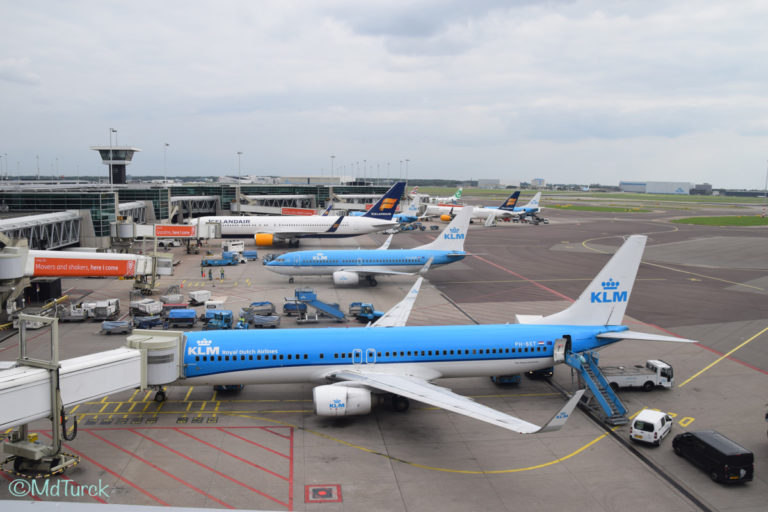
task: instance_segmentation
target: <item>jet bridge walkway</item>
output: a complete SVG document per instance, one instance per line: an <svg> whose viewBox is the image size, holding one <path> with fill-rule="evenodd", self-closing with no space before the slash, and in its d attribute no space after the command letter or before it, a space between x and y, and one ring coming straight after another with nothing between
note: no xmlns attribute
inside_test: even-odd
<svg viewBox="0 0 768 512"><path fill-rule="evenodd" d="M569 352L565 354L565 363L577 371L580 379L587 386L591 393L585 404L589 408L595 412L606 422L612 425L622 425L628 423L627 409L613 390L598 367L598 352L586 351L576 354ZM594 405L593 400L598 403Z"/></svg>

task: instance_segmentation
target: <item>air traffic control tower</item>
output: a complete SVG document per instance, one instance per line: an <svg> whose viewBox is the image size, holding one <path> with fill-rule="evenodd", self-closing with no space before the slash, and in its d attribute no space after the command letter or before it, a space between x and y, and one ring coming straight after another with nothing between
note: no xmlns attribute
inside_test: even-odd
<svg viewBox="0 0 768 512"><path fill-rule="evenodd" d="M115 184L126 184L126 167L131 161L135 152L141 151L139 148L127 146L92 146L91 149L99 152L104 164L109 166L110 183Z"/></svg>

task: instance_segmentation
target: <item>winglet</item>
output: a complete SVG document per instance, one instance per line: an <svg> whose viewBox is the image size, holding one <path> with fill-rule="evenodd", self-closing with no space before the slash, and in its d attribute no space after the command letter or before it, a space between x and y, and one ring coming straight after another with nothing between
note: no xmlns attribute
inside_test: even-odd
<svg viewBox="0 0 768 512"><path fill-rule="evenodd" d="M407 294L404 299L390 309L374 323L371 327L392 327L405 326L409 316L419 292L420 287L423 281L423 277L419 277Z"/></svg>
<svg viewBox="0 0 768 512"><path fill-rule="evenodd" d="M431 256L424 265L418 272L419 275L424 275L428 271L432 264L435 257Z"/></svg>
<svg viewBox="0 0 768 512"><path fill-rule="evenodd" d="M543 427L532 433L539 433L555 431L560 429L566 422L577 405L585 391L584 389L576 391L565 405L565 406L558 411Z"/></svg>
<svg viewBox="0 0 768 512"><path fill-rule="evenodd" d="M390 234L384 243L377 249L380 250L387 250L390 245L391 242L394 235L392 234Z"/></svg>

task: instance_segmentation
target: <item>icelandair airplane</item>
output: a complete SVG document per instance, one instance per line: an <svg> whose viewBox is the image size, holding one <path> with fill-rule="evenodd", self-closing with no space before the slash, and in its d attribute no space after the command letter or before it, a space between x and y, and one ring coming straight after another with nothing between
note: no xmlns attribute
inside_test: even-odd
<svg viewBox="0 0 768 512"><path fill-rule="evenodd" d="M395 213L392 218L396 220L400 223L403 224L417 221L419 217L419 204L412 200L409 201L407 206L403 209L401 213ZM348 213L352 216L363 216L365 212L355 211Z"/></svg>
<svg viewBox="0 0 768 512"><path fill-rule="evenodd" d="M296 245L299 238L331 238L356 236L386 230L399 224L392 218L405 188L405 182L398 182L378 200L369 211L359 217L315 215L307 216L236 216L202 217L190 220L191 224L200 225L208 223L221 223L221 237L232 237L241 238L253 236L257 246L269 246L284 240Z"/></svg>
<svg viewBox="0 0 768 512"><path fill-rule="evenodd" d="M466 256L463 248L469 224L470 207L462 210L433 242L413 249L388 249L392 236L378 249L337 250L317 251L297 251L284 254L265 264L268 270L289 276L289 282L293 282L295 276L314 275L331 275L335 285L357 285L363 276L371 286L377 286L376 275L395 275L425 273L430 267L442 265L461 260Z"/></svg>
<svg viewBox="0 0 768 512"><path fill-rule="evenodd" d="M518 217L521 213L516 213L515 208L520 192L517 191L512 194L498 207L483 207L439 205L428 205L425 211L425 216L437 216L442 220L447 221L451 219L453 215L461 209L467 208L473 210L472 219L481 219L488 220L490 218L494 220L504 218Z"/></svg>
<svg viewBox="0 0 768 512"><path fill-rule="evenodd" d="M537 192L529 201L526 205L520 206L515 206L512 210L515 214L522 217L535 214L541 211L540 202L541 192ZM484 207L490 209L498 209L501 207Z"/></svg>
<svg viewBox="0 0 768 512"><path fill-rule="evenodd" d="M565 310L546 317L524 317L525 324L422 326L406 326L408 302L413 303L421 278L401 303L385 314L384 321L363 329L337 328L314 329L310 337L305 329L286 329L256 332L247 330L184 332L183 378L175 383L182 385L211 385L317 383L313 391L314 410L320 416L345 416L366 414L371 411L373 393L391 394L393 408L403 411L415 400L521 433L535 433L558 429L564 424L583 393L579 390L552 419L542 427L486 406L430 382L442 378L508 375L550 367L563 362L566 354L593 350L626 339L685 342L693 340L630 331L622 322L646 241L646 236L637 235L629 237L574 303Z"/></svg>

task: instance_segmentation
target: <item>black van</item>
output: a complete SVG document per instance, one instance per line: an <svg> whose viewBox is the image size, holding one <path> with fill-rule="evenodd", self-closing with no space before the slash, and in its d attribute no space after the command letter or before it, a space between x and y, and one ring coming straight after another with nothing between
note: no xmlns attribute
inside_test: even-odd
<svg viewBox="0 0 768 512"><path fill-rule="evenodd" d="M714 481L726 483L744 482L753 480L753 453L716 431L705 431L687 432L676 436L672 442L673 449L676 454L686 458L695 465L707 472Z"/></svg>

